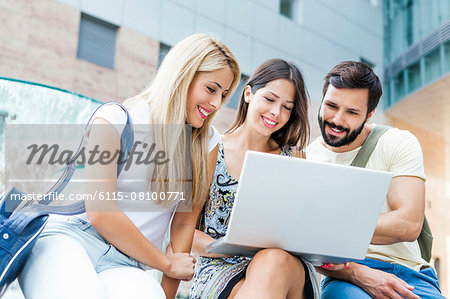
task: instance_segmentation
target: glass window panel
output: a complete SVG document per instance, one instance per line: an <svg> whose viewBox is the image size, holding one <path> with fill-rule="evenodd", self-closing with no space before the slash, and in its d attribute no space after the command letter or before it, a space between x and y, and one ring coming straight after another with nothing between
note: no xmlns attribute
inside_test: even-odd
<svg viewBox="0 0 450 299"><path fill-rule="evenodd" d="M411 0L407 0L405 6L404 5L405 17L405 33L406 45L407 47L413 44L413 27L414 23L413 18L413 1Z"/></svg>
<svg viewBox="0 0 450 299"><path fill-rule="evenodd" d="M450 41L445 44L444 45L444 68L445 72L449 72L450 70Z"/></svg>
<svg viewBox="0 0 450 299"><path fill-rule="evenodd" d="M395 77L394 82L394 99L392 99L396 102L402 98L405 94L404 77L403 71Z"/></svg>
<svg viewBox="0 0 450 299"><path fill-rule="evenodd" d="M402 11L402 0L391 0L387 9L386 16L385 14L388 29L385 31L388 32L387 38L388 38L387 44L389 44L388 48L388 52L390 62L391 62L401 55L405 48L406 43L405 38L405 34L404 21L405 17Z"/></svg>
<svg viewBox="0 0 450 299"><path fill-rule="evenodd" d="M412 8L412 20L413 20L412 24L413 28L412 32L413 36L413 44L417 42L421 39L421 8L420 3L417 2L419 1L413 1Z"/></svg>
<svg viewBox="0 0 450 299"><path fill-rule="evenodd" d="M429 0L430 10L431 14L430 19L431 17L431 23L432 29L434 29L438 27L442 24L444 23L442 17L443 14L446 14L440 10L441 6L441 0ZM447 1L448 3L448 0L444 0Z"/></svg>
<svg viewBox="0 0 450 299"><path fill-rule="evenodd" d="M427 55L425 57L425 83L428 83L434 80L439 77L440 77L441 73L440 69L441 67L440 56L440 52L439 48L438 48L433 51Z"/></svg>
<svg viewBox="0 0 450 299"><path fill-rule="evenodd" d="M420 65L421 64L417 63L409 67L408 68L408 92L411 92L417 89L421 86L421 82Z"/></svg>
<svg viewBox="0 0 450 299"><path fill-rule="evenodd" d="M442 24L446 22L450 19L450 1L446 0L440 0L439 3L439 16L440 24Z"/></svg>
<svg viewBox="0 0 450 299"><path fill-rule="evenodd" d="M280 3L280 14L281 14L291 19L293 18L293 1L295 0L281 0Z"/></svg>

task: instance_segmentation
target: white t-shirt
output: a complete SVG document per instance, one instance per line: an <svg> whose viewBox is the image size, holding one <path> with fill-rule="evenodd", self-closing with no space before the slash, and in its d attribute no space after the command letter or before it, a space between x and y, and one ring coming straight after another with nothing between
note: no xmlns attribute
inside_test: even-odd
<svg viewBox="0 0 450 299"><path fill-rule="evenodd" d="M165 208L157 205L151 201L145 202L152 205L151 211L141 212L137 212L132 206L132 202L124 200L120 200L118 205L148 240L161 250L166 232L171 218L175 210L175 206L170 208ZM117 193L122 192L125 198L130 198L131 192L152 192L147 185L148 165L132 163L128 170L123 169L117 180ZM141 101L133 106L128 110L132 120L134 132L134 141L145 141L146 137L140 128L148 128L150 117L150 110L148 106L145 102ZM114 126L120 136L126 122L126 115L123 109L117 105L107 105L99 108L94 117L104 119ZM211 126L209 139L208 150L212 151L220 139L220 135L216 129ZM77 216L87 221L88 219L86 214Z"/></svg>
<svg viewBox="0 0 450 299"><path fill-rule="evenodd" d="M400 176L412 176L421 178L425 180L425 177L421 147L416 137L408 131L400 130L396 128L391 128L381 136L372 154L367 163L366 168L391 172L395 177ZM418 270L424 265L429 266L427 262L421 258L420 249L416 240L413 242L403 242L390 245L370 245L368 250L367 257L392 263L397 263ZM356 156L361 147L355 149L351 151L340 153L333 152L323 145L321 136L308 146L305 151L307 159L337 164L350 165L353 160ZM386 199L381 213L391 211ZM370 192L369 186L367 191Z"/></svg>

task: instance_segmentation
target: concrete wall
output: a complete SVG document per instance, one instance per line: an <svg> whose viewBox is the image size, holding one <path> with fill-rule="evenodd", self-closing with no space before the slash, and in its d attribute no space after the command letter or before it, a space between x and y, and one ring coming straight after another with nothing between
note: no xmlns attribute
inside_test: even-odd
<svg viewBox="0 0 450 299"><path fill-rule="evenodd" d="M313 100L320 101L321 80L329 69L342 60L358 60L361 56L375 63L377 73L381 74L383 58L382 40L383 36L382 11L380 6L375 6L364 0L348 0L344 6L340 1L316 0L299 0L296 20L289 19L279 14L279 0L109 0L106 6L104 0L57 0L81 11L117 25L130 29L170 45L195 32L207 32L215 34L227 44L238 59L243 73L249 75L260 63L269 58L280 57L296 63L303 71L306 76L307 85Z"/></svg>

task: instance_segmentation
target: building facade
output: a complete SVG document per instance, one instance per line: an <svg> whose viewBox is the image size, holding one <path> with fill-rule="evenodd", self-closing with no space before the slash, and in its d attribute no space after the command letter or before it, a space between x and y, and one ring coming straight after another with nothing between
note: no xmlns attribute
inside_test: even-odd
<svg viewBox="0 0 450 299"><path fill-rule="evenodd" d="M37 1L21 0L0 0L1 23L0 30L0 76L41 83L76 92L101 101L116 100L121 101L139 92L152 80L162 58L170 47L185 37L196 32L210 33L219 37L235 55L241 67L243 81L261 63L270 58L279 57L295 63L303 72L311 100L311 119L313 137L319 135L316 117L321 98L322 79L329 69L343 60L359 60L370 64L384 82L384 97L374 118L376 122L391 124L412 131L419 139L423 148L427 179L427 214L435 236L434 257L445 295L450 281L448 273L450 267L450 218L446 215L450 209L450 174L449 123L444 112L449 112L449 85L450 48L448 40L449 0L347 0L344 5L341 1L317 0L44 0ZM213 123L223 133L228 127L235 114L239 95L237 94L221 110Z"/></svg>
<svg viewBox="0 0 450 299"><path fill-rule="evenodd" d="M450 283L450 217L448 211L450 211L450 121L448 117L450 110L450 1L444 0L427 1L423 0L385 0L383 9L384 29L384 94L385 114L388 120L394 125L410 131L417 136L421 144L424 156L424 162L427 179L426 188L426 214L429 220L434 236L433 253L433 262L438 274L443 292L448 295Z"/></svg>

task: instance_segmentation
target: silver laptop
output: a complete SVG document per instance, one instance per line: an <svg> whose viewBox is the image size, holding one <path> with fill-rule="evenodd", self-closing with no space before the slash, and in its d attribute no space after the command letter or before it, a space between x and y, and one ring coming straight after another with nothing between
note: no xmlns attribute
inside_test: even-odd
<svg viewBox="0 0 450 299"><path fill-rule="evenodd" d="M280 248L305 259L316 265L327 263L343 263L348 261L364 259L392 179L391 173L283 156L251 151L246 154L226 235L205 248L207 252L229 255L252 256L262 248Z"/></svg>

